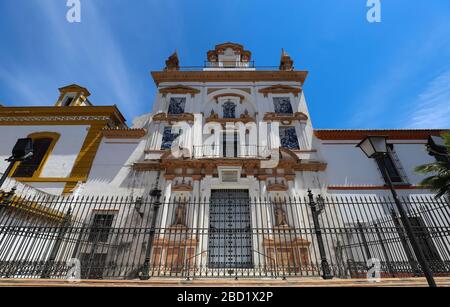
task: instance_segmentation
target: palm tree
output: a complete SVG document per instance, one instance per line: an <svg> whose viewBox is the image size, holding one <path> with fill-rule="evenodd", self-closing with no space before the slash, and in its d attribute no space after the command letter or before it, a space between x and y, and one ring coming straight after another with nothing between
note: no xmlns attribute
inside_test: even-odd
<svg viewBox="0 0 450 307"><path fill-rule="evenodd" d="M416 167L415 171L424 174L430 174L432 175L422 180L420 185L428 187L432 191L436 193L436 199L446 195L450 203L450 132L442 135L444 139L445 145L447 148L447 154L432 152L438 155L439 159L438 159L433 163L423 165ZM431 153L432 149L428 148Z"/></svg>

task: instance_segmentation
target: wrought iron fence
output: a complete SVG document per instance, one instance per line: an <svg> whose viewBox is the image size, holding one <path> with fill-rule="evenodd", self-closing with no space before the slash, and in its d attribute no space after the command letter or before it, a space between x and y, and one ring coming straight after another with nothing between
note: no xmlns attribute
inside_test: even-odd
<svg viewBox="0 0 450 307"><path fill-rule="evenodd" d="M174 277L185 278L208 277L267 277L276 278L310 276L353 278L365 277L371 267L369 259L377 259L382 277L421 276L421 271L392 200L378 197L316 197L312 195L297 198L251 199L245 190L217 190L207 199L172 198L168 199L122 197L57 197L45 196L23 197L6 193L0 194L0 278L66 278L79 266L81 278L126 279L153 277ZM425 197L411 197L402 199L421 247L435 275L450 275L450 207L446 201Z"/></svg>

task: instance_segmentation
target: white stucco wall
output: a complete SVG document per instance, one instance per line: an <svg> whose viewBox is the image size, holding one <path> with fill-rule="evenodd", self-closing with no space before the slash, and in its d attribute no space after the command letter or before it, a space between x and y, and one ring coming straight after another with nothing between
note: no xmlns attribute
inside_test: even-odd
<svg viewBox="0 0 450 307"><path fill-rule="evenodd" d="M138 161L143 157L146 140L146 138L140 139L111 139L103 138L94 161L87 181L80 189L79 193L83 195L116 195L120 196L131 195L134 193L140 194L141 186L148 183L145 178L140 178L141 174L133 171L132 166L134 162ZM132 190L137 188L137 191Z"/></svg>
<svg viewBox="0 0 450 307"><path fill-rule="evenodd" d="M10 156L13 147L18 139L27 137L30 133L45 132L55 132L61 134L41 173L41 177L54 178L61 178L68 177L84 141L89 128L89 125L62 125L60 126L0 126L0 172L3 173L7 167L7 164L4 160Z"/></svg>
<svg viewBox="0 0 450 307"><path fill-rule="evenodd" d="M324 141L317 142L317 146L323 159L327 164L326 177L328 185L347 186L365 186L363 185L377 186L384 185L384 181L375 161L367 158L359 148L355 147L357 143L352 141ZM398 157L409 184L416 185L420 183L424 176L415 172L414 168L419 165L434 162L433 157L429 156L425 148L425 142L397 141L393 141L394 149Z"/></svg>

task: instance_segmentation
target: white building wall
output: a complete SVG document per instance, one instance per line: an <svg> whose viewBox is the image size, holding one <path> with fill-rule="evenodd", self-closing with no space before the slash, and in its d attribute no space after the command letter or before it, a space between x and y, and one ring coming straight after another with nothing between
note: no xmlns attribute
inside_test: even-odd
<svg viewBox="0 0 450 307"><path fill-rule="evenodd" d="M87 182L80 187L78 193L81 195L102 195L125 196L140 196L148 185L149 187L154 180L146 178L147 172L135 172L132 167L135 162L143 159L146 142L146 138L138 139L111 139L103 138L92 166Z"/></svg>
<svg viewBox="0 0 450 307"><path fill-rule="evenodd" d="M54 178L64 178L70 176L74 163L82 146L89 128L88 125L65 125L61 126L1 126L0 143L0 172L3 173L7 167L7 163L3 161L10 156L13 147L18 139L27 137L30 133L45 132L54 132L60 134L59 138L41 173L41 177Z"/></svg>

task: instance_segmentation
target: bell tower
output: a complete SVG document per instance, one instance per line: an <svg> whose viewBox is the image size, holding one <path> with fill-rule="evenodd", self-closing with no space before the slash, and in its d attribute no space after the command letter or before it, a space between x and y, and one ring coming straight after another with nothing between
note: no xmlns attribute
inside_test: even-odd
<svg viewBox="0 0 450 307"><path fill-rule="evenodd" d="M92 106L92 103L88 99L90 93L87 89L76 84L72 84L64 87L59 88L60 95L55 105L55 106L62 107L85 106Z"/></svg>

